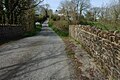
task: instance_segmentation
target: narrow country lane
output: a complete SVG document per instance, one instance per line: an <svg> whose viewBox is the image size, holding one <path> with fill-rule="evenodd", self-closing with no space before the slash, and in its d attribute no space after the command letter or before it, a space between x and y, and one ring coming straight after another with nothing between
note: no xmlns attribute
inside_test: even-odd
<svg viewBox="0 0 120 80"><path fill-rule="evenodd" d="M1 46L0 47L0 80L71 80L70 77L70 72L69 65L70 63L64 50L65 46L63 42L60 37L56 35L56 34L52 29L47 26L47 20L43 25L42 31L37 35L32 37L30 37L15 41L4 44Z"/></svg>

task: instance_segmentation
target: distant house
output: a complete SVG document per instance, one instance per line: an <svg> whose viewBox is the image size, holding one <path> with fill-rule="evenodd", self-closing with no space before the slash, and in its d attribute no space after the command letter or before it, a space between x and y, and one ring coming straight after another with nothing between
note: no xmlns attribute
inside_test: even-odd
<svg viewBox="0 0 120 80"><path fill-rule="evenodd" d="M56 15L60 16L64 16L64 14L57 13L59 14Z"/></svg>
<svg viewBox="0 0 120 80"><path fill-rule="evenodd" d="M40 25L40 22L36 22L35 25Z"/></svg>
<svg viewBox="0 0 120 80"><path fill-rule="evenodd" d="M57 11L56 9L55 14L57 15L61 17L62 16L66 16L62 13L59 13L58 9Z"/></svg>

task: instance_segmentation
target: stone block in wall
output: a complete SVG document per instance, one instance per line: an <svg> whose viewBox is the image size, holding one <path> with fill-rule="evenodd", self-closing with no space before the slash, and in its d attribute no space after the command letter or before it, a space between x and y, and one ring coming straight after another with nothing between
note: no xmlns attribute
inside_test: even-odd
<svg viewBox="0 0 120 80"><path fill-rule="evenodd" d="M120 33L111 31L110 32L106 31L102 31L102 30L95 28L97 27L92 27L88 25L87 26L83 25L72 25L74 26L70 26L70 30L72 30L68 32L70 32L70 36L72 37L81 43L88 52L89 50L90 55L96 60L96 64L100 66L100 70L104 72L102 73L109 78L111 75L115 80L120 79Z"/></svg>

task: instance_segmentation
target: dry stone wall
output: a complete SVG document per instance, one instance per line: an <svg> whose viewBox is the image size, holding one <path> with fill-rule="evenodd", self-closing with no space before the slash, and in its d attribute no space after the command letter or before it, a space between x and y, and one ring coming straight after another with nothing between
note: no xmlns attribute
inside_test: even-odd
<svg viewBox="0 0 120 80"><path fill-rule="evenodd" d="M20 26L14 25L0 25L0 40L4 39L2 40L6 39L10 39L18 37L22 35L23 35L24 31L24 28Z"/></svg>
<svg viewBox="0 0 120 80"><path fill-rule="evenodd" d="M116 31L113 32L103 31L95 27L92 27L88 25L87 26L83 25L70 25L69 28L69 32L70 36L82 44L83 46L88 52L92 57L94 57L96 64L98 67L109 80L120 80L120 33Z"/></svg>

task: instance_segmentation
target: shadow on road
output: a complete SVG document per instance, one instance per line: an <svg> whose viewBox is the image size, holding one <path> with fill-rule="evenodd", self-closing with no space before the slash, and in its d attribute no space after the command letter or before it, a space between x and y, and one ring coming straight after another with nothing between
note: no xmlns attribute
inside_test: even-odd
<svg viewBox="0 0 120 80"><path fill-rule="evenodd" d="M20 62L20 63L4 67L0 68L0 71L6 71L4 73L0 75L0 80L12 80L17 77L23 76L27 74L29 74L35 71L49 67L53 65L58 64L65 61L68 61L68 59L64 58L66 59L62 60L56 61L50 64L48 64L44 66L37 68L29 70L26 71L27 68L34 67L34 66L47 60L53 59L53 60L61 56L64 56L65 55L64 52L59 53L61 54L56 54L57 50L58 52L59 50L60 49L56 50L55 49L51 52L52 53L43 57L35 58L39 55L41 54L39 53L32 57L28 60L24 62ZM51 75L50 80L54 80L54 79L57 75L57 73L58 75L60 71L70 65L67 65L72 63L70 62L63 67L56 71L55 72L55 73ZM64 78L58 80L64 80L69 79L69 76L65 76Z"/></svg>
<svg viewBox="0 0 120 80"><path fill-rule="evenodd" d="M25 60L23 55L22 58L19 58L22 60L17 59L15 59L19 61L15 63L14 62L9 64L5 64L3 65L8 65L10 66L5 66L0 68L0 80L26 80L24 77L28 76L28 78L32 75L35 76L33 75L44 73L41 71L48 71L48 73L48 75L46 75L43 77L41 77L45 80L70 80L70 78L68 68L70 67L68 67L71 63L67 57L67 56L64 49L64 44L57 34L56 34L48 27L44 26L39 34L35 36L26 38L4 45L0 48L0 57L3 58L7 56L11 57L4 60L9 60L10 58L14 58L19 55L16 54L22 55L22 54L26 54L25 56ZM29 51L30 57L27 53L27 50ZM64 74L63 74L61 78L62 70ZM37 72L38 70L38 73L34 74L34 72ZM68 71L67 75L66 72L66 71ZM45 75L47 72L44 72ZM12 55L16 55L15 57ZM52 71L52 73L49 72L50 71ZM56 68L56 69L54 68L55 66ZM21 79L22 77L24 78L22 79ZM26 53L23 52L25 52L26 50ZM66 75L64 75L65 73ZM35 78L34 80L36 80ZM73 80L75 80L74 78ZM25 51L24 50L25 48ZM53 70L50 70L51 69Z"/></svg>

